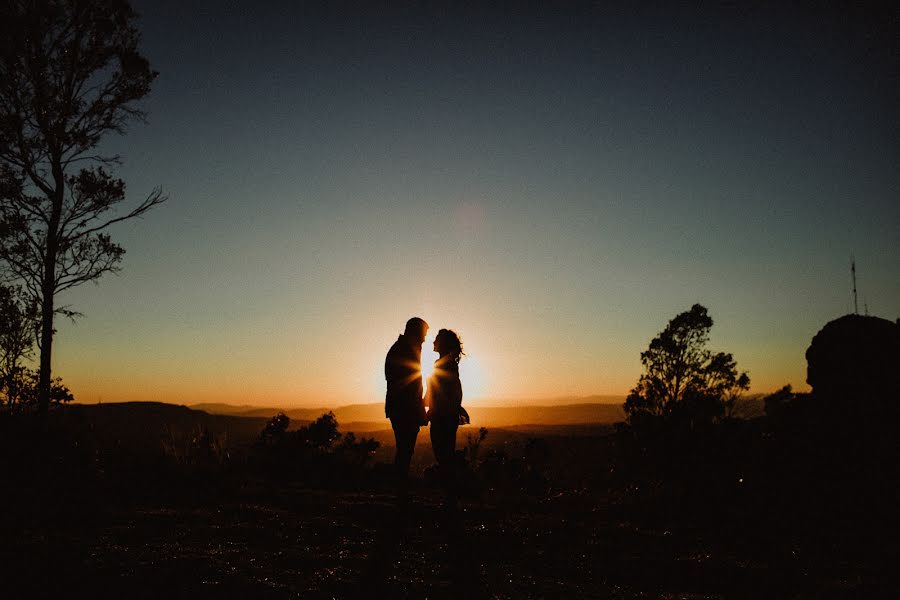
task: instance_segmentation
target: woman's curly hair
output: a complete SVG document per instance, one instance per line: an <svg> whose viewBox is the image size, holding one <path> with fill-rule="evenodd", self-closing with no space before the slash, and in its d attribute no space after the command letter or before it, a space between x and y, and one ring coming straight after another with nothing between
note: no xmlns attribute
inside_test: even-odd
<svg viewBox="0 0 900 600"><path fill-rule="evenodd" d="M454 361L457 365L464 354L462 341L455 331L447 329L440 329L435 339L439 353L442 357L447 355L451 356Z"/></svg>

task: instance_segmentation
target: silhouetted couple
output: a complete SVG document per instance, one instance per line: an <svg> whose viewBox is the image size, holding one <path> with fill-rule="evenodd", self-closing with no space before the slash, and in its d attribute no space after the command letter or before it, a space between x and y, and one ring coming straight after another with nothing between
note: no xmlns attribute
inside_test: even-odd
<svg viewBox="0 0 900 600"><path fill-rule="evenodd" d="M456 332L441 328L434 340L434 351L439 355L427 386L427 393L423 395L423 379L421 369L421 347L425 340L429 326L424 320L414 317L407 321L405 331L389 349L385 363L385 375L387 382L385 413L391 422L396 441L395 470L401 493L405 495L410 464L420 427L430 424L431 441L439 475L449 495L455 492L456 466L456 433L461 422L468 422L468 415L462 407L462 390L458 367L463 351L461 342Z"/></svg>

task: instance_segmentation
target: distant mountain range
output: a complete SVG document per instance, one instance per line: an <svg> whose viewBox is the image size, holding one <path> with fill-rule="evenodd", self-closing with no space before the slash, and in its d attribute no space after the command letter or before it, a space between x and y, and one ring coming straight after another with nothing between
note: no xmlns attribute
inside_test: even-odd
<svg viewBox="0 0 900 600"><path fill-rule="evenodd" d="M541 405L525 404L518 406L508 404L503 406L467 406L473 425L489 427L533 425L573 425L611 423L624 420L622 405L624 398L620 396L596 396L587 398L582 402L553 405ZM384 415L384 403L356 404L333 408L304 408L284 409L273 407L238 406L219 403L192 404L190 408L212 414L247 417L260 417L269 418L282 412L294 421L311 421L330 411L334 413L340 425L358 431L369 431L390 427Z"/></svg>
<svg viewBox="0 0 900 600"><path fill-rule="evenodd" d="M290 418L294 427L313 421L330 410L336 415L341 431L372 432L390 430L390 424L384 416L383 403L355 404L333 408L296 408L288 409L218 403L204 403L187 406L150 402L126 402L128 403L77 404L101 421L110 420L116 422L114 429L122 431L118 422L127 423L121 427L131 428L130 423L145 424L153 422L202 424L215 430L228 431L234 437L245 439L257 435L270 417L282 412ZM623 396L592 396L577 402L562 404L532 404L491 406L467 405L472 427L505 428L511 430L542 432L559 431L560 427L571 433L580 432L586 425L588 430L594 431L593 425L610 425L624 420ZM760 416L764 411L761 393L742 398L735 410L736 415L746 418ZM140 437L146 432L129 430L131 436Z"/></svg>
<svg viewBox="0 0 900 600"><path fill-rule="evenodd" d="M466 405L474 426L505 427L532 425L566 425L609 424L625 420L623 407L625 396L591 396L580 398L557 398L545 400L543 404L538 400L529 400L517 405L510 401L497 401L497 405ZM383 403L354 404L332 408L294 408L262 407L246 405L239 406L219 403L190 404L190 408L216 415L269 418L283 411L292 421L303 422L312 421L331 410L342 427L348 427L356 431L370 431L390 428L385 416ZM746 418L763 415L763 394L751 394L739 400L734 415Z"/></svg>
<svg viewBox="0 0 900 600"><path fill-rule="evenodd" d="M72 423L88 424L99 447L117 448L121 450L171 447L188 445L203 430L209 431L215 439L224 440L233 448L248 447L256 440L269 418L283 411L292 419L291 427L303 426L330 410L326 408L281 409L209 403L186 406L153 402L125 402L120 403L86 404L75 403L61 407ZM560 436L569 437L604 435L612 430L612 424L625 419L620 398L618 403L590 402L555 405L489 406L469 406L472 425L459 430L463 438L479 427L489 427L491 444L502 444L511 439L523 439L528 436ZM343 406L333 409L341 432L353 431L374 437L386 447L394 447L390 424L384 417L382 403ZM753 395L742 400L736 412L747 419L763 413L762 395ZM419 436L420 443L428 445L428 434Z"/></svg>

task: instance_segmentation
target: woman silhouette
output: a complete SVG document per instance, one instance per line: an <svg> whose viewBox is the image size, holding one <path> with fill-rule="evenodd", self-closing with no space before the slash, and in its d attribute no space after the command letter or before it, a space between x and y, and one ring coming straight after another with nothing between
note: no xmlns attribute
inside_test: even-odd
<svg viewBox="0 0 900 600"><path fill-rule="evenodd" d="M463 354L462 342L453 330L441 329L435 337L433 349L440 356L435 362L434 370L428 382L425 403L429 410L430 432L433 452L436 460L439 474L449 494L453 492L456 466L456 435L459 424L468 422L468 415L462 407L462 388L459 376L459 362Z"/></svg>

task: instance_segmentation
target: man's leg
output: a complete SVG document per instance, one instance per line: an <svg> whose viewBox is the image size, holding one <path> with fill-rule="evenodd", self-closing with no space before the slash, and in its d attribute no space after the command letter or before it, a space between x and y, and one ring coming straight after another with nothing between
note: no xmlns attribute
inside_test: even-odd
<svg viewBox="0 0 900 600"><path fill-rule="evenodd" d="M395 419L391 419L392 427L394 432L396 449L394 464L397 480L400 485L405 487L419 429L419 425L407 420Z"/></svg>

